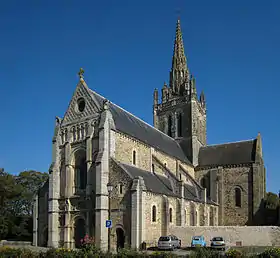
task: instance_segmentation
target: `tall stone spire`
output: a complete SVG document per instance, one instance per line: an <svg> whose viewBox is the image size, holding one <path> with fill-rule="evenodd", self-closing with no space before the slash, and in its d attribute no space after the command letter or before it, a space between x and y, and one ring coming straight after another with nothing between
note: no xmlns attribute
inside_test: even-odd
<svg viewBox="0 0 280 258"><path fill-rule="evenodd" d="M174 47L172 61L172 67L170 73L170 88L172 88L173 93L177 95L182 95L183 92L188 89L189 74L186 57L185 55L181 27L180 23L180 19L177 20L176 30L176 34L174 43Z"/></svg>

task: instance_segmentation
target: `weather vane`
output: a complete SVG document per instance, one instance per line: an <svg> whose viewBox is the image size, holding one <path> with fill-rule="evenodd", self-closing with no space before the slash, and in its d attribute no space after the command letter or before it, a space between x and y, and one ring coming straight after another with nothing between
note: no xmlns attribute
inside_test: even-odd
<svg viewBox="0 0 280 258"><path fill-rule="evenodd" d="M84 73L84 69L82 68L81 67L78 73L78 74L81 80L83 77Z"/></svg>

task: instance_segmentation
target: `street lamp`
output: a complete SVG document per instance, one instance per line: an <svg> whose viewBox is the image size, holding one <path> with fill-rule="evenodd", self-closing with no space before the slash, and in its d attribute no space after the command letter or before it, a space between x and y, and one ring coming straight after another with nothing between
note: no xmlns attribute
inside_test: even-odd
<svg viewBox="0 0 280 258"><path fill-rule="evenodd" d="M108 220L111 220L111 201L110 196L113 189L113 185L109 183L107 184L108 196ZM111 237L110 239L111 233L111 227L112 226L108 227L108 251L110 254L111 244Z"/></svg>

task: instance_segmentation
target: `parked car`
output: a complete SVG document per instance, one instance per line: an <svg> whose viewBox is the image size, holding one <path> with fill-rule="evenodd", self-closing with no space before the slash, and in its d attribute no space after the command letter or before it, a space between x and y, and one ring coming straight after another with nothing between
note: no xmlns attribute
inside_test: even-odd
<svg viewBox="0 0 280 258"><path fill-rule="evenodd" d="M191 247L206 247L206 242L204 236L193 236L192 239L191 243Z"/></svg>
<svg viewBox="0 0 280 258"><path fill-rule="evenodd" d="M225 250L226 247L225 242L223 238L224 237L213 237L211 240L211 248L220 249Z"/></svg>
<svg viewBox="0 0 280 258"><path fill-rule="evenodd" d="M168 250L166 249L173 250L181 247L181 240L179 240L176 236L172 235L167 235L169 236L161 236L158 241L158 249L162 249Z"/></svg>

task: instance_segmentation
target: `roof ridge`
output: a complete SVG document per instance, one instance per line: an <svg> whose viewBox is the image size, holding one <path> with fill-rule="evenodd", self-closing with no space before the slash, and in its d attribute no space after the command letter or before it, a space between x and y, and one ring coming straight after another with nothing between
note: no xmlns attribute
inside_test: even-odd
<svg viewBox="0 0 280 258"><path fill-rule="evenodd" d="M143 120L135 115L131 113L125 109L114 103L110 101L110 104L112 104L117 107L119 108L130 115L142 122L153 129L157 131L166 137L170 138L172 140L180 147L178 142L173 138L169 136L153 126ZM105 97L96 92L91 89L88 89L91 91L96 94L100 97L104 99L106 99Z"/></svg>
<svg viewBox="0 0 280 258"><path fill-rule="evenodd" d="M250 142L256 140L256 138L251 139L243 140L231 142L222 143L214 144L210 144L202 147L202 148L209 147L213 147L223 145L227 145L237 143L241 143Z"/></svg>

